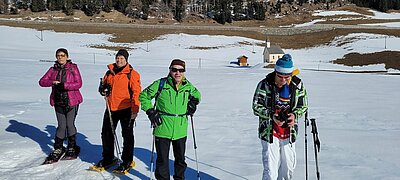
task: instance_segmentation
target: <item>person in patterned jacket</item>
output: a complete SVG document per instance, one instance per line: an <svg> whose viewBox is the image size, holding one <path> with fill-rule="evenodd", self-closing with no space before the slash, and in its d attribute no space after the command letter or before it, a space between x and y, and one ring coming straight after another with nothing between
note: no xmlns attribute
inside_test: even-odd
<svg viewBox="0 0 400 180"><path fill-rule="evenodd" d="M276 62L274 72L269 73L266 77L258 83L253 99L252 108L255 115L259 117L259 126L258 131L262 146L263 170L263 180L292 179L296 163L295 143L297 134L299 118L304 115L308 108L307 101L307 93L300 78L295 75L299 72L294 70L292 58L289 54L286 54Z"/></svg>

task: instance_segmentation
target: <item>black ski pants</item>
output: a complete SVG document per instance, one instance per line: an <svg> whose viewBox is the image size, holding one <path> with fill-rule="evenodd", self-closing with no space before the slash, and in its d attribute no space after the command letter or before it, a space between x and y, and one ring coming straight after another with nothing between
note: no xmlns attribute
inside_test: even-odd
<svg viewBox="0 0 400 180"><path fill-rule="evenodd" d="M113 126L111 130L111 125L109 113L107 109L104 114L102 130L101 134L103 149L102 155L104 160L110 162L114 157L114 137L113 130L116 134L115 130L117 126L118 122L120 122L122 131L123 143L123 149L121 157L124 163L129 163L133 161L134 139L133 130L133 126L134 120L131 120L131 108L124 109L115 111L111 111L111 117Z"/></svg>
<svg viewBox="0 0 400 180"><path fill-rule="evenodd" d="M170 179L169 162L169 152L171 143L172 143L174 158L175 158L174 165L174 174L173 178L176 180L184 180L185 178L184 174L186 169L187 165L185 161L185 155L186 143L187 137L182 138L177 140L172 140L165 138L155 137L155 144L157 156L156 163L155 176L157 180L168 180Z"/></svg>

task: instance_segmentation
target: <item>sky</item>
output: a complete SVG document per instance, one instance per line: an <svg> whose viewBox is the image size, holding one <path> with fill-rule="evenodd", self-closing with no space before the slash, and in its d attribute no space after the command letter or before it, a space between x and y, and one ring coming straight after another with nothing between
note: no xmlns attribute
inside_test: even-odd
<svg viewBox="0 0 400 180"><path fill-rule="evenodd" d="M104 100L97 92L99 80L107 70L106 65L114 62L115 52L102 49L94 49L89 46L98 44L117 46L123 45L131 48L129 61L140 74L143 88L160 78L167 75L169 62L175 58L184 59L187 63L186 77L202 92L202 100L194 117L194 123L197 146L197 154L201 179L262 179L261 143L257 136L258 118L254 116L251 107L252 99L257 83L274 70L262 68L262 58L263 47L252 45L263 42L257 40L241 37L177 34L164 35L150 42L121 44L107 41L113 36L102 34L97 35L43 31L43 42L39 39L41 32L31 29L0 26L0 59L2 70L0 74L0 177L6 179L147 179L151 176L149 171L152 138L150 124L145 113L141 111L136 121L135 134L135 160L137 165L128 175L118 177L109 172L100 173L87 171L89 166L101 159L101 126L105 105ZM344 70L348 71L369 70L384 70L383 64L355 67L332 64L330 61L352 52L366 53L400 49L400 38L376 34L357 33L338 37L328 44L304 49L283 49L293 56L295 67L300 69L299 75L308 91L309 101L309 118L316 118L321 145L318 162L321 178L329 180L346 179L372 180L379 179L398 179L400 166L400 146L396 143L400 134L400 123L396 118L400 96L398 92L400 76L370 73L340 73L316 70ZM71 60L78 64L83 78L83 86L81 90L84 100L80 107L76 121L78 144L82 147L79 159L59 162L51 165L40 165L51 150L57 123L53 109L49 104L50 88L39 88L38 81L55 59L55 50L61 47L68 48ZM305 179L305 144L304 117L299 120L300 133L296 143L297 163L293 179ZM188 166L186 173L188 179L196 178L195 154L191 128L189 128L186 155ZM308 159L309 179L316 179L314 155L310 127L307 127L308 141ZM243 55L249 57L250 68L237 68L228 63ZM117 128L118 140L122 142L121 132ZM170 154L170 165L174 157ZM387 48L383 47L386 38Z"/></svg>

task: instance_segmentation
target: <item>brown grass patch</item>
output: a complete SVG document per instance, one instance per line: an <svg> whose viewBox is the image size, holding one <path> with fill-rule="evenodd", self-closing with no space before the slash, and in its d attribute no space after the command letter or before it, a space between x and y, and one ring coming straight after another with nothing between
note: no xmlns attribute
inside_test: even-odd
<svg viewBox="0 0 400 180"><path fill-rule="evenodd" d="M193 46L192 46L187 49L193 49L204 50L217 49L222 48L222 46L208 47Z"/></svg>
<svg viewBox="0 0 400 180"><path fill-rule="evenodd" d="M367 65L380 64L384 63L386 70L390 68L400 70L400 51L385 51L381 52L371 53L366 54L352 53L346 54L342 59L338 59L333 61L332 62L336 64L341 64L349 66L362 66Z"/></svg>
<svg viewBox="0 0 400 180"><path fill-rule="evenodd" d="M348 5L336 8L335 10L339 10L348 11L355 12L360 14L372 16L373 14L374 16L373 12L367 11L369 10L368 8L360 7L357 6L353 4L348 4Z"/></svg>
<svg viewBox="0 0 400 180"><path fill-rule="evenodd" d="M319 24L337 24L350 25L367 24L385 23L392 22L399 22L400 20L392 19L372 19L354 20L345 20L337 21L333 19L328 19L327 21L323 21L316 23Z"/></svg>

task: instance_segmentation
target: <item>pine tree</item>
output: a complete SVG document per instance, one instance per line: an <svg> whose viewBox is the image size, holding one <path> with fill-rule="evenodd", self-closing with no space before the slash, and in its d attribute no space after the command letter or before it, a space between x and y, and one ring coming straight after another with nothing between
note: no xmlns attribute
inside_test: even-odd
<svg viewBox="0 0 400 180"><path fill-rule="evenodd" d="M255 12L255 16L254 19L259 20L265 20L265 11L266 13L265 9L266 9L263 4L262 2L255 2L254 5Z"/></svg>
<svg viewBox="0 0 400 180"><path fill-rule="evenodd" d="M142 18L142 14L141 11L142 13L143 3L139 0L131 0L130 4L129 4L127 9L126 11L126 15L131 18Z"/></svg>
<svg viewBox="0 0 400 180"><path fill-rule="evenodd" d="M72 3L73 9L78 9L79 10L83 9L84 3L85 5L84 0L72 0Z"/></svg>
<svg viewBox="0 0 400 180"><path fill-rule="evenodd" d="M46 10L46 6L44 0L32 0L31 5L31 11L34 12L39 12L44 11Z"/></svg>
<svg viewBox="0 0 400 180"><path fill-rule="evenodd" d="M6 13L7 9L7 7L6 0L0 0L0 14L2 14Z"/></svg>
<svg viewBox="0 0 400 180"><path fill-rule="evenodd" d="M85 5L84 5L82 9L87 16L94 16L92 15L96 14L100 13L102 6L102 1L100 0L87 0Z"/></svg>
<svg viewBox="0 0 400 180"><path fill-rule="evenodd" d="M74 14L72 0L65 0L64 9L63 7L63 12L68 16L70 16Z"/></svg>
<svg viewBox="0 0 400 180"><path fill-rule="evenodd" d="M384 12L388 11L389 7L388 6L388 1L386 0L380 0L379 3L378 9L383 12Z"/></svg>
<svg viewBox="0 0 400 180"><path fill-rule="evenodd" d="M400 1L398 0L393 0L393 9L398 10L400 9Z"/></svg>
<svg viewBox="0 0 400 180"><path fill-rule="evenodd" d="M176 21L181 22L183 18L183 13L184 9L183 4L183 0L176 0L174 15L175 20L178 20Z"/></svg>
<svg viewBox="0 0 400 180"><path fill-rule="evenodd" d="M28 2L29 4L28 0L21 0L17 2L17 7L18 9L22 9L27 10L29 7Z"/></svg>
<svg viewBox="0 0 400 180"><path fill-rule="evenodd" d="M114 2L111 0L104 0L103 3L104 1L103 10L103 11L107 12L111 12L113 7L112 3Z"/></svg>
<svg viewBox="0 0 400 180"><path fill-rule="evenodd" d="M233 0L233 8L234 20L243 20L246 18L244 17L243 16L245 9L242 8L243 4L243 0Z"/></svg>
<svg viewBox="0 0 400 180"><path fill-rule="evenodd" d="M255 14L254 9L254 5L253 7L254 0L251 0L253 1L247 3L247 15L249 18L250 19L254 19Z"/></svg>
<svg viewBox="0 0 400 180"><path fill-rule="evenodd" d="M126 9L130 1L128 0L114 0L113 3L113 5L114 9L120 12L125 13L125 9Z"/></svg>
<svg viewBox="0 0 400 180"><path fill-rule="evenodd" d="M47 0L47 6L49 10L54 11L62 10L64 6L64 1L62 0Z"/></svg>

